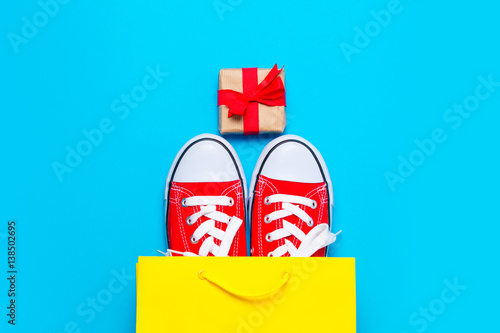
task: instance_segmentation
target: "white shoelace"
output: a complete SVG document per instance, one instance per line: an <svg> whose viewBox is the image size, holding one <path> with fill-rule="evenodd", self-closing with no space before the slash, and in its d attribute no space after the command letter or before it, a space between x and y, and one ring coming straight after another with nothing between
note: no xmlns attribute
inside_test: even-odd
<svg viewBox="0 0 500 333"><path fill-rule="evenodd" d="M268 205L275 203L282 203L282 209L271 213L265 217L264 223L268 223L281 218L284 226L266 235L266 241L271 242L291 236L296 237L301 243L297 249L290 240L284 239L285 244L277 248L268 254L268 256L280 257L288 253L293 257L309 257L320 249L329 245L336 241L336 236L343 231L340 231L334 234L329 231L329 227L325 222L314 227L307 235L295 225L283 219L289 216L296 216L306 223L311 228L314 224L314 220L303 210L297 205L303 205L315 209L317 205L316 201L308 198L297 196L280 194L276 194L265 198L265 204Z"/></svg>
<svg viewBox="0 0 500 333"><path fill-rule="evenodd" d="M243 222L242 220L234 216L231 217L226 214L216 210L216 206L231 206L235 203L232 198L225 196L194 196L182 199L182 206L187 207L200 206L200 210L187 218L185 222L189 225L195 224L201 217L205 216L209 219L200 224L191 237L190 240L194 245L203 237L208 234L210 236L204 240L197 254L190 252L182 252L169 249L165 252L157 251L167 256L173 253L188 256L207 256L210 252L215 256L227 256L231 247L236 234ZM226 230L224 231L215 227L215 221L227 224ZM221 240L220 246L215 244L214 239Z"/></svg>

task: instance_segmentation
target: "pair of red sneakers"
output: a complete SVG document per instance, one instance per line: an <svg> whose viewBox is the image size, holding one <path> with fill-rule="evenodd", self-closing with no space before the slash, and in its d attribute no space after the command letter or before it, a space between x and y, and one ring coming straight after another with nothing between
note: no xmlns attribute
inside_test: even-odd
<svg viewBox="0 0 500 333"><path fill-rule="evenodd" d="M249 197L247 193L245 177L240 161L230 143L219 136L204 134L189 140L177 155L168 175L165 193L167 244L167 255L204 256L247 256L247 229L250 233L250 256L293 256L297 257L326 256L326 247L335 241L337 235L330 232L333 203L333 194L329 174L322 156L309 142L297 136L287 135L275 139L266 146L258 161L251 180Z"/></svg>

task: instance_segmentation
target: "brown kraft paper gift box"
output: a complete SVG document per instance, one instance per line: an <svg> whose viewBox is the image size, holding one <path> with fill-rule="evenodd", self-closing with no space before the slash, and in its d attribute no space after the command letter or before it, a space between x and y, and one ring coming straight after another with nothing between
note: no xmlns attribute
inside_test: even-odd
<svg viewBox="0 0 500 333"><path fill-rule="evenodd" d="M243 134L282 133L286 125L285 105L270 106L262 103L252 102L253 109L250 104L243 116L235 114L228 118L229 111L229 107L225 105L219 105L219 129L221 134ZM234 69L221 69L219 75L219 90L229 89L241 93L246 92L254 88L265 79L272 69L254 68L236 68ZM284 85L285 74L283 68L277 76L276 80L280 77Z"/></svg>

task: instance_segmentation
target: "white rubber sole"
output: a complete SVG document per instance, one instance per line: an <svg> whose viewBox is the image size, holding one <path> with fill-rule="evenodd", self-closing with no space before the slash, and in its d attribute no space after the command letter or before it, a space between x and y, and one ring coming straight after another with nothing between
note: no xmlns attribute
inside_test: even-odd
<svg viewBox="0 0 500 333"><path fill-rule="evenodd" d="M266 145L259 158L252 174L249 191L247 217L247 227L251 235L252 227L252 214L255 186L258 179L257 178L266 157L276 146L286 141L295 141L303 144L310 149L315 156L323 172L329 195L329 214L330 230L332 233L333 219L333 213L334 199L331 179L325 162L320 152L308 141L303 138L296 135L283 135L271 141L270 143Z"/></svg>
<svg viewBox="0 0 500 333"><path fill-rule="evenodd" d="M243 192L243 199L245 204L247 203L248 193L245 176L241 162L236 152L232 146L228 141L221 137L216 135L206 133L194 137L185 143L181 149L180 149L171 165L166 181L164 199L164 210L165 242L168 249L168 238L166 224L168 209L169 192L170 186L175 169L180 159L183 155L186 150L196 142L203 140L208 139L216 141L220 143L229 151L233 158L236 164L236 166L242 182ZM245 206L245 211L247 208Z"/></svg>

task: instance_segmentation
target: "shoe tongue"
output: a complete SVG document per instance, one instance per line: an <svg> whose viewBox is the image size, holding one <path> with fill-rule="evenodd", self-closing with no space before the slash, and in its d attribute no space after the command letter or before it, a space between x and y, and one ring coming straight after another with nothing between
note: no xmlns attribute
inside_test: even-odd
<svg viewBox="0 0 500 333"><path fill-rule="evenodd" d="M172 186L173 185L181 187L190 192L195 196L217 196L221 195L230 187L239 183L240 183L239 179L234 181L222 182L198 182L194 183L176 182L172 182Z"/></svg>
<svg viewBox="0 0 500 333"><path fill-rule="evenodd" d="M279 180L274 179L261 175L260 178L264 179L269 182L276 188L279 194L283 194L301 196L311 196L311 191L318 189L318 187L325 184L324 182L318 183L306 183L289 181Z"/></svg>

